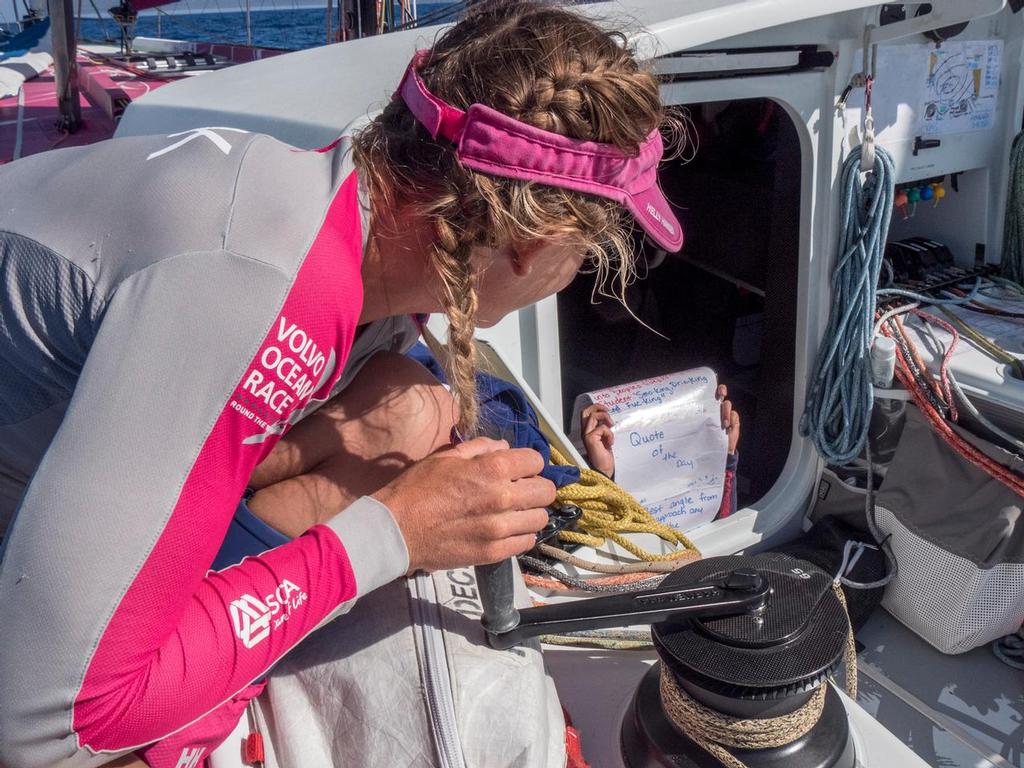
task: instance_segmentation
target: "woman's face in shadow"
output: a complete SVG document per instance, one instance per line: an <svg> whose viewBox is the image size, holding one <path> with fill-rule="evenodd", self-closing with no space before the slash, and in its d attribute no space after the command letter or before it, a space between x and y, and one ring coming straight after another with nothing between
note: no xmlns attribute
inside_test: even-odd
<svg viewBox="0 0 1024 768"><path fill-rule="evenodd" d="M472 258L477 277L478 310L476 323L478 327L491 327L510 312L527 306L559 291L568 285L577 274L587 255L582 247L548 241L535 241L524 246L507 246L497 249L479 246L473 250Z"/></svg>

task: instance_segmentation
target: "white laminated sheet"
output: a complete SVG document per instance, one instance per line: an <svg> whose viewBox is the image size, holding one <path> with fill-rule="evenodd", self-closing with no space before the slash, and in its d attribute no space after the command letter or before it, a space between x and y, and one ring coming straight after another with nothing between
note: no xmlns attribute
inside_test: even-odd
<svg viewBox="0 0 1024 768"><path fill-rule="evenodd" d="M573 437L580 446L580 413L590 403L599 403L607 408L613 420L615 481L635 496L659 521L684 531L714 520L722 502L728 438L721 426L720 405L715 396L717 377L711 368L703 367L642 380L583 394L576 399L573 416Z"/></svg>

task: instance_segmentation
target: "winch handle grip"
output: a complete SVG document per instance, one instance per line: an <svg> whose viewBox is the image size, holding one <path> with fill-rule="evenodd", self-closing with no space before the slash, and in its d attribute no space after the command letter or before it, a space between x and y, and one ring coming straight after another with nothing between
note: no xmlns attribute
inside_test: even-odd
<svg viewBox="0 0 1024 768"><path fill-rule="evenodd" d="M634 593L578 600L516 611L518 622L505 629L490 629L485 613L484 625L490 645L497 649L510 648L528 638L543 635L699 618L707 618L757 612L767 605L770 589L767 581L755 571L738 569L725 575L719 581L658 588Z"/></svg>
<svg viewBox="0 0 1024 768"><path fill-rule="evenodd" d="M479 565L474 567L483 613L481 621L488 635L505 633L514 629L520 622L520 613L514 603L514 590L515 570L513 560L510 558L493 564Z"/></svg>
<svg viewBox="0 0 1024 768"><path fill-rule="evenodd" d="M514 604L514 590L515 570L511 559L497 563L475 567L477 582L484 611L482 622L487 631L498 633L508 631L519 624L519 613ZM573 504L548 507L549 522L537 535L537 544L553 539L561 531L572 526L580 517L582 513L581 509Z"/></svg>
<svg viewBox="0 0 1024 768"><path fill-rule="evenodd" d="M482 624L488 633L501 633L511 630L519 624L519 612L514 603L515 596L514 589L516 575L513 560L509 559L497 563L475 566L476 579L483 609ZM562 530L573 525L582 513L579 507L570 504L548 507L549 523L536 535L538 544L553 538ZM510 445L514 443L514 436L504 434L494 426L485 424L481 430L481 435L497 439L505 439ZM457 436L453 431L453 443L457 442Z"/></svg>

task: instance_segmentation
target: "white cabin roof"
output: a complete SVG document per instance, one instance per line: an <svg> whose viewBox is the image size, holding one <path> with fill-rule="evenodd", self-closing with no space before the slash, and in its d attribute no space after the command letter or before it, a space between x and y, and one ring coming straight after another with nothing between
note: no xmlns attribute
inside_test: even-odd
<svg viewBox="0 0 1024 768"><path fill-rule="evenodd" d="M427 47L442 27L435 26L383 35L296 52L180 81L155 91L130 106L121 122L117 136L172 132L201 126L224 125L268 133L298 146L311 147L328 143L353 119L384 106L415 48ZM756 31L812 18L860 10L877 4L866 0L687 0L627 0L585 6L580 9L631 33L639 53L648 57L678 52Z"/></svg>

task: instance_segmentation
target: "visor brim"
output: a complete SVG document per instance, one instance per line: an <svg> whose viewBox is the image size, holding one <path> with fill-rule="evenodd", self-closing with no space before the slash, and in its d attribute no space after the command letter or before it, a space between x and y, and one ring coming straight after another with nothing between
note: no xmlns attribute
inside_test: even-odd
<svg viewBox="0 0 1024 768"><path fill-rule="evenodd" d="M661 247L670 252L680 251L684 240L682 227L671 207L657 183L645 190L628 195L623 203L650 238Z"/></svg>

